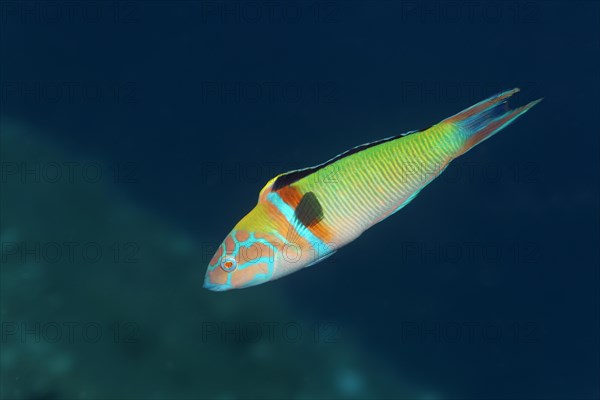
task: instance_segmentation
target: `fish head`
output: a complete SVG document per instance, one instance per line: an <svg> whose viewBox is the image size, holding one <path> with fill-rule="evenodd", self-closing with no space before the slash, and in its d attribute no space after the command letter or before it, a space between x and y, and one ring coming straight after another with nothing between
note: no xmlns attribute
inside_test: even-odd
<svg viewBox="0 0 600 400"><path fill-rule="evenodd" d="M235 229L228 235L219 247L209 263L204 282L204 287L213 291L223 291L254 286L274 279L280 245L268 235L258 232Z"/></svg>
<svg viewBox="0 0 600 400"><path fill-rule="evenodd" d="M321 241L307 239L309 233L307 229L301 234L297 233L300 227L291 225L290 220L294 218L293 211L287 210L279 194L271 192L271 188L277 177L270 180L260 192L258 203L254 209L242 218L221 244L209 263L203 287L215 291L222 291L253 286L274 280L317 262L332 251L326 246L326 253L316 252L322 249L314 244ZM311 210L320 209L312 205Z"/></svg>

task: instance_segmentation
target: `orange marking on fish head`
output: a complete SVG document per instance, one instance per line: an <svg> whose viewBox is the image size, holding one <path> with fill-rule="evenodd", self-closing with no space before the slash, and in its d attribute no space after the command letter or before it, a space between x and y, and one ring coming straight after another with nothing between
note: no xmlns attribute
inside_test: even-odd
<svg viewBox="0 0 600 400"><path fill-rule="evenodd" d="M219 263L221 258L223 254L223 246L219 246L219 247L216 252L212 258L209 263L209 266L213 266Z"/></svg>
<svg viewBox="0 0 600 400"><path fill-rule="evenodd" d="M272 236L235 229L225 239L215 253L210 262L205 276L204 287L216 291L220 291L256 285L270 280L273 275L275 262L276 245L271 243Z"/></svg>
<svg viewBox="0 0 600 400"><path fill-rule="evenodd" d="M210 285L219 286L227 285L228 275L223 269L218 267L211 270L209 269L207 272L205 280L205 287L210 283Z"/></svg>
<svg viewBox="0 0 600 400"><path fill-rule="evenodd" d="M279 189L277 192L283 201L295 209L300 202L302 198L303 194L297 189L291 186L286 186L286 187Z"/></svg>
<svg viewBox="0 0 600 400"><path fill-rule="evenodd" d="M235 235L238 242L241 243L246 242L249 238L250 237L248 233L248 232L242 230L238 230Z"/></svg>
<svg viewBox="0 0 600 400"><path fill-rule="evenodd" d="M238 288L247 287L250 282L257 281L261 281L260 277L267 274L269 267L267 263L258 262L254 262L247 265L242 269L239 270L232 274L231 283L233 287Z"/></svg>
<svg viewBox="0 0 600 400"><path fill-rule="evenodd" d="M227 255L228 254L232 254L234 253L236 249L235 242L233 239L233 235L231 234L228 236L227 236L224 242Z"/></svg>

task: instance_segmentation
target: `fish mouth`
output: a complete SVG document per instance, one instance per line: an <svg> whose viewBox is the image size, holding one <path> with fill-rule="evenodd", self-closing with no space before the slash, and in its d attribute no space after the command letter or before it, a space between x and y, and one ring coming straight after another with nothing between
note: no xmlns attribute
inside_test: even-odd
<svg viewBox="0 0 600 400"><path fill-rule="evenodd" d="M233 288L231 285L227 284L216 284L211 282L207 279L206 279L203 284L203 288L207 289L211 291L219 292L229 290Z"/></svg>

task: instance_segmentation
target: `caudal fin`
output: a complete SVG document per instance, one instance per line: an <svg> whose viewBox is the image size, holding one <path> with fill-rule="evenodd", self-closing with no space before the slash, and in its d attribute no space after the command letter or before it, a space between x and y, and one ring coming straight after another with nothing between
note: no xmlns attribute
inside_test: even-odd
<svg viewBox="0 0 600 400"><path fill-rule="evenodd" d="M524 106L510 110L507 103L508 98L520 90L515 88L484 100L443 121L443 123L448 123L457 126L461 135L463 135L465 141L459 155L463 154L476 145L487 139L508 125L543 99L538 99Z"/></svg>

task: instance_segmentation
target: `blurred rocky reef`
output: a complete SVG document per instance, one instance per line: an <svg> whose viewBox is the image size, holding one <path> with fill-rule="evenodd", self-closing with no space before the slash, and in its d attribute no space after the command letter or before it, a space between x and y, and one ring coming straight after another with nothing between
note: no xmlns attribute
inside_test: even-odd
<svg viewBox="0 0 600 400"><path fill-rule="evenodd" d="M0 373L0 399L54 399L313 398L405 398L416 399L433 398L416 390L353 343L351 338L339 334L336 324L309 321L294 314L277 285L265 285L245 290L216 293L201 288L208 252L202 243L207 237L190 237L148 210L136 205L105 177L115 171L71 155L53 145L36 129L4 119L1 124L0 229L1 240L0 301L1 334ZM199 227L199 232L210 232L209 227Z"/></svg>

